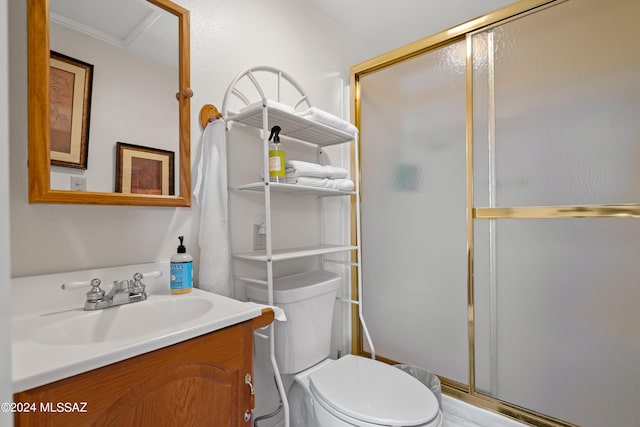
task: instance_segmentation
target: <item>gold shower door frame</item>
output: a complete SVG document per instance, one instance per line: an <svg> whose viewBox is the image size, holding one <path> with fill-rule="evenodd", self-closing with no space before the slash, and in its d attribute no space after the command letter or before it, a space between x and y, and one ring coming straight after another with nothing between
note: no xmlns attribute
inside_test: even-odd
<svg viewBox="0 0 640 427"><path fill-rule="evenodd" d="M573 205L473 208L473 54L472 35L532 12L561 3L568 0L523 0L486 15L353 66L350 70L351 98L353 102L352 119L359 128L361 124L361 106L360 79L366 75L442 47L462 40L466 40L466 155L467 281L468 344L469 358L468 363L469 385L463 384L441 377L442 388L445 393L477 406L514 418L535 426L546 427L570 427L574 425L494 398L476 390L475 377L475 320L473 271L474 249L474 220L517 219L583 218L594 217L640 217L640 204L606 205ZM352 309L352 353L370 356L364 349L362 329L359 322L357 306ZM352 203L352 240L356 241L355 199ZM354 279L352 286L353 299L357 301L360 297L357 292L357 283ZM381 361L394 364L399 362L379 356L375 357ZM354 265L359 262L354 253ZM352 277L358 277L354 270ZM362 158L359 152L357 158Z"/></svg>

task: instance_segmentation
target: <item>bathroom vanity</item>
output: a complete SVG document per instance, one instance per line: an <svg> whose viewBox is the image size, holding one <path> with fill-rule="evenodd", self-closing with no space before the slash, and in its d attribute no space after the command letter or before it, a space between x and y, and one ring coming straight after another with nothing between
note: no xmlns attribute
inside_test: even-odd
<svg viewBox="0 0 640 427"><path fill-rule="evenodd" d="M253 385L253 330L269 325L274 319L274 309L263 305L239 301L195 289L191 294L174 296L169 293L166 273L163 279L152 279L161 286L150 286L148 300L102 310L84 311L79 300L85 295L82 291L70 293L53 289L59 280L70 280L71 276L52 275L14 280L13 340L12 344L14 400L12 410L15 414L15 426L99 426L103 425L168 426L182 425L197 426L250 426L254 404ZM25 308L23 298L37 289L51 296L46 306ZM66 297L75 301L67 306L56 305ZM108 272L115 280L126 272ZM168 265L150 265L141 268L168 268ZM74 279L85 279L74 272Z"/></svg>
<svg viewBox="0 0 640 427"><path fill-rule="evenodd" d="M33 412L23 407L21 413L16 413L15 426L129 425L142 426L242 426L251 424L244 417L250 418L253 407L252 380L253 329L268 325L274 317L271 310L257 318L167 347L16 394L14 403L32 403Z"/></svg>

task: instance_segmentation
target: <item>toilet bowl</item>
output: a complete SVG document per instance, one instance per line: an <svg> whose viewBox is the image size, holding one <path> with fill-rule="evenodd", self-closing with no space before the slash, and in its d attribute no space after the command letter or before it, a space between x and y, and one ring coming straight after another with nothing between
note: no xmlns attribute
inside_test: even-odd
<svg viewBox="0 0 640 427"><path fill-rule="evenodd" d="M287 394L290 411L290 427L339 427L348 426L371 427L442 427L444 422L436 397L427 386L404 371L378 361L350 354L336 360L329 359L333 312L340 280L339 275L326 271L321 270L275 279L273 283L273 302L282 308L288 321L275 323L275 353L279 373L293 375L293 382ZM249 282L246 287L248 300L263 303L268 302L266 286ZM266 341L256 341L256 359L266 361L267 349Z"/></svg>
<svg viewBox="0 0 640 427"><path fill-rule="evenodd" d="M410 375L394 367L381 362L353 355L347 355L337 360L326 360L294 377L294 382L289 391L288 398L291 409L291 427L339 427L348 426L371 427L391 426L442 427L445 423L435 395L425 385Z"/></svg>

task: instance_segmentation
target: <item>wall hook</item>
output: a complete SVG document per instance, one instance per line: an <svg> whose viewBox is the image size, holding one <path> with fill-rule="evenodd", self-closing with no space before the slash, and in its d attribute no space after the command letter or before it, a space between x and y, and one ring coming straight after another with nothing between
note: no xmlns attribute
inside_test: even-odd
<svg viewBox="0 0 640 427"><path fill-rule="evenodd" d="M207 125L207 124L216 120L222 118L222 115L216 107L212 104L205 104L200 111L200 123L204 129Z"/></svg>

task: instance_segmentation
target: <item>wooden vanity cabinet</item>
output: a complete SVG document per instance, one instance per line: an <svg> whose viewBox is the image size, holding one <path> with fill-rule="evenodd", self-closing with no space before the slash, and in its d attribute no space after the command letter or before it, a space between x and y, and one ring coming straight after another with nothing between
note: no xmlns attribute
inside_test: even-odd
<svg viewBox="0 0 640 427"><path fill-rule="evenodd" d="M35 411L16 413L15 426L79 426L129 426L178 427L201 426L219 427L226 426L251 426L251 420L245 421L245 413L251 414L254 406L253 386L245 383L245 376L252 375L254 329L270 324L274 316L272 309L265 309L262 316L217 331L49 384L15 394L13 402L29 402Z"/></svg>

